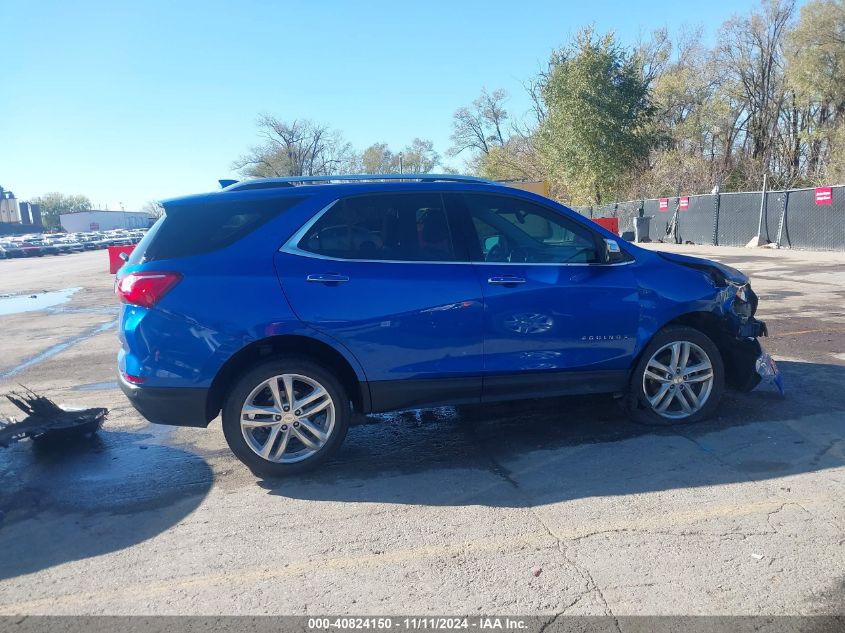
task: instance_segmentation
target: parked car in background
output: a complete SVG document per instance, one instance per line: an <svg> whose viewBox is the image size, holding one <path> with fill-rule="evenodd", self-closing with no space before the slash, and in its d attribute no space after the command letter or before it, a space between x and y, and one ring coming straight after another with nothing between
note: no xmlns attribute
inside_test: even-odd
<svg viewBox="0 0 845 633"><path fill-rule="evenodd" d="M83 252L85 249L81 242L69 237L56 240L54 242L63 252L70 253L76 253Z"/></svg>
<svg viewBox="0 0 845 633"><path fill-rule="evenodd" d="M104 249L109 246L109 242L103 233L96 232L87 234L86 239L90 241L95 249Z"/></svg>
<svg viewBox="0 0 845 633"><path fill-rule="evenodd" d="M13 242L21 251L24 257L42 256L45 254L44 250L40 245L26 241Z"/></svg>
<svg viewBox="0 0 845 633"><path fill-rule="evenodd" d="M31 243L38 244L44 250L45 254L54 255L64 254L66 251L59 242L58 238L51 236L47 236L35 240Z"/></svg>
<svg viewBox="0 0 845 633"><path fill-rule="evenodd" d="M20 257L24 256L23 248L22 250L18 245L12 242L4 241L0 242L0 246L4 250L6 259Z"/></svg>
<svg viewBox="0 0 845 633"><path fill-rule="evenodd" d="M56 244L51 239L38 237L40 238L32 238L29 243L39 247L42 255L58 255L62 254L62 248Z"/></svg>
<svg viewBox="0 0 845 633"><path fill-rule="evenodd" d="M99 247L96 243L96 239L92 236L80 233L70 236L75 240L82 246L83 250L95 250Z"/></svg>
<svg viewBox="0 0 845 633"><path fill-rule="evenodd" d="M777 379L777 368L756 339L766 334L765 324L754 318L758 302L745 274L717 262L638 248L552 200L480 179L427 175L267 179L233 184L219 192L164 201L165 214L146 235L117 275L116 292L123 303L118 361L120 385L134 406L151 422L204 427L221 412L224 434L232 451L257 474L282 475L315 466L335 453L345 436L353 409L363 413L588 393L616 394L631 417L649 424L679 424L712 416L726 387L750 391L763 376Z"/></svg>

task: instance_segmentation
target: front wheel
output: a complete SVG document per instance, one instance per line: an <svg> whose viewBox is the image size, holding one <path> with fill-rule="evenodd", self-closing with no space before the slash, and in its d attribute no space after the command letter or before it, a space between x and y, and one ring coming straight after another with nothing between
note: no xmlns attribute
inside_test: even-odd
<svg viewBox="0 0 845 633"><path fill-rule="evenodd" d="M629 413L635 420L649 424L666 425L694 422L711 416L716 410L724 392L725 373L721 354L711 339L696 329L680 326L670 326L658 333L645 349L631 377L627 407Z"/></svg>
<svg viewBox="0 0 845 633"><path fill-rule="evenodd" d="M224 434L232 452L256 474L271 477L300 473L315 467L336 452L346 435L350 418L349 400L341 383L329 371L307 359L291 357L265 363L246 373L233 387L224 406L222 417Z"/></svg>

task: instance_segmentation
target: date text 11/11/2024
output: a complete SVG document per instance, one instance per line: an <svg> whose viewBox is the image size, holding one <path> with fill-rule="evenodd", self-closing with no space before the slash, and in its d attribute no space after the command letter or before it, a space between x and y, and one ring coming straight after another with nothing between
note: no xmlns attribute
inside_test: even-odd
<svg viewBox="0 0 845 633"><path fill-rule="evenodd" d="M307 625L308 630L379 630L383 631L396 630L485 630L514 631L527 629L527 624L523 619L506 617L477 617L473 618L459 617L404 617L400 618L380 617L349 617L327 618L309 618Z"/></svg>

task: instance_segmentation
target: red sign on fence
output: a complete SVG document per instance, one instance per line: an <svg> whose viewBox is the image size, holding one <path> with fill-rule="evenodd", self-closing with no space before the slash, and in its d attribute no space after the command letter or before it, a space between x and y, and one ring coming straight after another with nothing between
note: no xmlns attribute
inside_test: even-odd
<svg viewBox="0 0 845 633"><path fill-rule="evenodd" d="M815 189L815 203L818 205L828 205L832 204L832 187L819 187Z"/></svg>
<svg viewBox="0 0 845 633"><path fill-rule="evenodd" d="M610 218L594 218L593 221L601 226L606 229L619 236L619 219L614 217Z"/></svg>
<svg viewBox="0 0 845 633"><path fill-rule="evenodd" d="M669 203L668 198L661 198L659 201L659 211L668 211L669 205Z"/></svg>
<svg viewBox="0 0 845 633"><path fill-rule="evenodd" d="M689 207L689 197L685 196L679 198L679 209L682 210L687 210Z"/></svg>

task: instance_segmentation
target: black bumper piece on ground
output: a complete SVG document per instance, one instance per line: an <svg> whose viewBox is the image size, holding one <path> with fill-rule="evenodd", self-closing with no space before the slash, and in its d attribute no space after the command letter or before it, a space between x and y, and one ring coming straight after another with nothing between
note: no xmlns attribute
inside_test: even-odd
<svg viewBox="0 0 845 633"><path fill-rule="evenodd" d="M202 427L207 427L211 419L207 415L206 409L208 392L208 388L178 388L146 387L129 383L120 376L119 383L122 390L136 410L149 421L158 424L177 426Z"/></svg>

